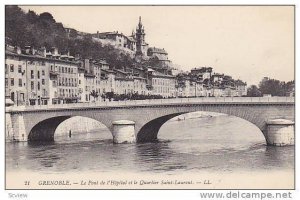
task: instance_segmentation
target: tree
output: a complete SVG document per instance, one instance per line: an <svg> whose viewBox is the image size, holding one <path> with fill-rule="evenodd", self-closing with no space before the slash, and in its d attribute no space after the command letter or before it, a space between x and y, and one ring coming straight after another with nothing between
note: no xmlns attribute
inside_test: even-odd
<svg viewBox="0 0 300 200"><path fill-rule="evenodd" d="M287 91L286 90L286 83L275 79L265 78L260 82L259 86L259 90L263 93L261 94L271 94L273 96L285 96Z"/></svg>
<svg viewBox="0 0 300 200"><path fill-rule="evenodd" d="M47 12L43 12L45 13L41 13L39 17L40 19L45 21L49 21L53 23L55 23L55 21L52 15L53 14L51 14Z"/></svg>
<svg viewBox="0 0 300 200"><path fill-rule="evenodd" d="M106 96L109 100L110 102L111 100L114 96L114 92L108 92L107 91Z"/></svg>
<svg viewBox="0 0 300 200"><path fill-rule="evenodd" d="M97 93L95 90L92 90L90 94L94 99L94 100L99 97L98 91Z"/></svg>
<svg viewBox="0 0 300 200"><path fill-rule="evenodd" d="M262 96L262 93L261 92L256 85L251 85L247 90L247 96L254 97L258 97Z"/></svg>

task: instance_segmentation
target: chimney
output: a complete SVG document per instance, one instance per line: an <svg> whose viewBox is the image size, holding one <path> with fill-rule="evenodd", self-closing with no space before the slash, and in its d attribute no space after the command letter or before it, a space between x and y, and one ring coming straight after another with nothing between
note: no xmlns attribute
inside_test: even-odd
<svg viewBox="0 0 300 200"><path fill-rule="evenodd" d="M26 46L25 47L25 52L26 54L30 54L31 47L28 45Z"/></svg>
<svg viewBox="0 0 300 200"><path fill-rule="evenodd" d="M93 74L94 74L94 67L95 63L91 58L90 61L90 73Z"/></svg>
<svg viewBox="0 0 300 200"><path fill-rule="evenodd" d="M40 52L41 50L41 55L44 57L46 57L46 48L45 47L41 47Z"/></svg>
<svg viewBox="0 0 300 200"><path fill-rule="evenodd" d="M75 60L80 60L81 58L80 54L76 54L75 56Z"/></svg>
<svg viewBox="0 0 300 200"><path fill-rule="evenodd" d="M36 51L37 50L33 47L31 47L31 54L34 55L35 55Z"/></svg>
<svg viewBox="0 0 300 200"><path fill-rule="evenodd" d="M90 63L89 59L84 59L84 66L87 73L90 73L90 64L89 61Z"/></svg>
<svg viewBox="0 0 300 200"><path fill-rule="evenodd" d="M58 55L58 49L56 47L52 47L51 51L52 55Z"/></svg>
<svg viewBox="0 0 300 200"><path fill-rule="evenodd" d="M21 54L21 48L18 46L16 47L15 48L17 54Z"/></svg>

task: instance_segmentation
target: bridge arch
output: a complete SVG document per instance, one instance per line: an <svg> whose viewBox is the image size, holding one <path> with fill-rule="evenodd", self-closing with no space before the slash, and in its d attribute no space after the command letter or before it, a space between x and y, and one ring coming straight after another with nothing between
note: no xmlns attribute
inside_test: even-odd
<svg viewBox="0 0 300 200"><path fill-rule="evenodd" d="M179 113L167 115L154 119L145 124L140 130L137 135L137 142L143 143L146 142L152 142L157 140L158 139L158 135L160 130L164 124L173 118L177 116L183 115L189 113L195 113L193 112L187 112L183 113ZM247 120L243 119L239 117L234 116L234 118L235 117L244 121L246 121L254 126L258 128L258 126L251 122ZM261 132L261 134L264 136L263 132L260 128ZM207 112L208 114L211 113L216 113L214 112ZM234 115L226 115L228 116L232 116Z"/></svg>
<svg viewBox="0 0 300 200"><path fill-rule="evenodd" d="M34 125L30 130L28 136L28 141L54 141L54 136L56 131L59 126L60 125L67 120L72 118L79 117L86 118L97 121L98 123L103 125L108 129L109 129L107 126L98 120L90 117L75 115L63 115L61 116L57 116L41 120Z"/></svg>
<svg viewBox="0 0 300 200"><path fill-rule="evenodd" d="M258 105L254 108L249 104L225 104L221 105L207 104L198 104L196 105L182 105L178 107L168 106L164 108L158 108L152 112L148 114L144 124L138 124L136 127L136 136L137 142L143 143L144 142L149 142L157 140L157 136L159 131L163 124L172 118L183 114L188 113L200 111L209 112L220 113L229 115L237 117L245 120L253 124L260 129L264 136L267 143L266 130L266 122L273 118L293 119L294 112L290 107L283 105L263 105Z"/></svg>

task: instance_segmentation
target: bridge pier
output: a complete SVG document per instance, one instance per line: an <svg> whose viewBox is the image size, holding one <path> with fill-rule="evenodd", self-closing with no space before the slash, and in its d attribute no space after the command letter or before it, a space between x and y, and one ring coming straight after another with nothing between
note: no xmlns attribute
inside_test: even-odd
<svg viewBox="0 0 300 200"><path fill-rule="evenodd" d="M18 142L27 141L27 136L25 127L24 116L21 114L12 116L10 113L6 113L5 115L6 121L6 140L9 141L14 142Z"/></svg>
<svg viewBox="0 0 300 200"><path fill-rule="evenodd" d="M121 120L117 121L114 121L113 124L113 132L112 130L113 138L113 142L118 144L121 143L134 143L136 142L135 129L135 122L127 120Z"/></svg>
<svg viewBox="0 0 300 200"><path fill-rule="evenodd" d="M6 113L5 116L6 126L5 130L6 128L6 141L13 141L13 138L15 133L14 133L11 115L10 113Z"/></svg>
<svg viewBox="0 0 300 200"><path fill-rule="evenodd" d="M274 119L276 120L271 120L267 121L266 125L265 138L266 136L267 145L275 146L279 146L294 145L294 122L289 120L283 119Z"/></svg>

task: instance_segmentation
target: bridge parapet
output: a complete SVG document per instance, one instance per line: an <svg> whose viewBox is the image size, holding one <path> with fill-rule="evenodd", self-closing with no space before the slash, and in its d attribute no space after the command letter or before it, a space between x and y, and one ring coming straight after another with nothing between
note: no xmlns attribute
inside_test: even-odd
<svg viewBox="0 0 300 200"><path fill-rule="evenodd" d="M67 104L44 105L26 106L16 106L6 107L6 112L17 112L37 110L65 109L79 108L100 107L113 107L117 106L122 107L140 105L149 105L147 106L156 105L181 104L201 103L206 104L224 103L225 104L239 104L237 103L244 104L242 103L257 104L287 103L291 104L295 101L294 97L204 97L200 98L184 98L162 99L158 99L136 100L120 101L102 102L75 103Z"/></svg>

